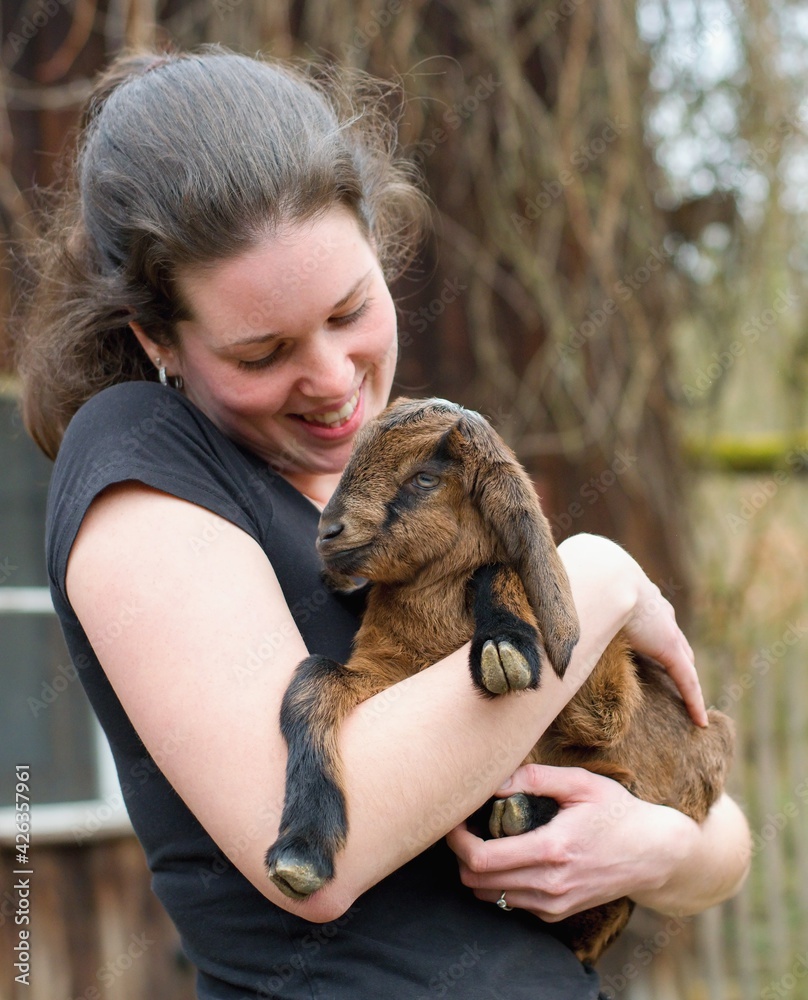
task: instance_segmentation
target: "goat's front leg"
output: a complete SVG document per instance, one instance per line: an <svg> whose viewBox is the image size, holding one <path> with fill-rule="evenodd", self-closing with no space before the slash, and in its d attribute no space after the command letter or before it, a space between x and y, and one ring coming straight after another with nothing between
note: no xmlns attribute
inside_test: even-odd
<svg viewBox="0 0 808 1000"><path fill-rule="evenodd" d="M470 655L470 667L474 682L483 693L490 695L501 695L513 691L537 688L540 677L542 640L520 578L514 570L504 565L484 566L475 573L471 583L473 598L473 614L475 626Z"/></svg>
<svg viewBox="0 0 808 1000"><path fill-rule="evenodd" d="M362 683L362 676L325 656L310 656L299 664L283 699L280 714L280 727L287 744L286 795L277 839L267 852L265 859L269 876L282 892L294 899L305 899L334 877L334 857L344 845L348 829L345 798L342 789L336 735L340 724L349 711L372 694Z"/></svg>

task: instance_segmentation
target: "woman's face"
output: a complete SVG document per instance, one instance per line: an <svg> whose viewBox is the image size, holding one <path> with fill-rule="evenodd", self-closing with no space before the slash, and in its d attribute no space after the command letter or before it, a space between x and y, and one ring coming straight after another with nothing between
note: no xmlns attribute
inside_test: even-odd
<svg viewBox="0 0 808 1000"><path fill-rule="evenodd" d="M227 435L267 461L307 495L325 500L348 459L356 432L387 405L397 358L396 312L375 253L349 212L337 208L308 223L290 224L245 255L207 267L190 269L178 275L179 290L193 317L178 323L180 347L167 364L170 374L183 376L186 395Z"/></svg>

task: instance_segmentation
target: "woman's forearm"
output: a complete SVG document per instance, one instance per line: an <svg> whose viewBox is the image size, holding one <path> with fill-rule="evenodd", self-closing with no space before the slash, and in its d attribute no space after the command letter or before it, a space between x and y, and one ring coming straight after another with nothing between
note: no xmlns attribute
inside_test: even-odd
<svg viewBox="0 0 808 1000"><path fill-rule="evenodd" d="M631 578L624 574L613 579L614 567L606 556L599 567L590 542L561 547L581 625L581 636L562 682L545 663L540 690L494 699L483 698L471 683L467 648L360 705L345 721L339 738L351 818L347 847L340 854L338 883L320 895L319 904L341 911L360 893L441 837L469 815L514 771L540 736L587 677L608 643L633 614L637 602ZM624 559L624 554L604 540L604 550Z"/></svg>
<svg viewBox="0 0 808 1000"><path fill-rule="evenodd" d="M729 898L737 892L748 874L751 858L751 839L747 821L737 804L725 794L713 806L703 823L698 824L684 816L669 838L669 853L660 860L660 882L632 895L636 902L663 913L680 916L698 913Z"/></svg>
<svg viewBox="0 0 808 1000"><path fill-rule="evenodd" d="M568 575L582 630L563 682L546 665L540 690L492 700L482 698L471 684L465 649L363 704L347 719L339 736L352 825L347 846L340 856L340 878L331 890L339 910L369 886L444 835L483 802L520 763L534 743L586 679L609 642L620 629L626 628L636 648L662 659L685 696L697 721L706 719L690 647L676 625L672 610L634 560L615 544L598 536L578 535L558 547Z"/></svg>
<svg viewBox="0 0 808 1000"><path fill-rule="evenodd" d="M361 704L344 723L339 738L351 824L347 846L340 856L340 878L355 896L439 839L471 813L511 774L570 698L580 682L558 679L546 665L539 690L486 700L470 682L467 647L442 662Z"/></svg>

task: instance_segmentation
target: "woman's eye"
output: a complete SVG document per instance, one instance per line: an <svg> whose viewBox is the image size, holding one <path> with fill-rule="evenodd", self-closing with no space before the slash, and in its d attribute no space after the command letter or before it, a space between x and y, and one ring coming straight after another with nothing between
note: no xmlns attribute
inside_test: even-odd
<svg viewBox="0 0 808 1000"><path fill-rule="evenodd" d="M263 358L252 361L243 360L239 360L238 364L240 368L248 370L257 370L264 369L269 367L278 361L281 355L281 350L278 348L271 353Z"/></svg>
<svg viewBox="0 0 808 1000"><path fill-rule="evenodd" d="M367 311L371 303L371 299L367 298L357 309L350 313L345 315L331 317L330 322L338 327L345 326L349 326L359 321Z"/></svg>
<svg viewBox="0 0 808 1000"><path fill-rule="evenodd" d="M434 474L423 472L419 472L412 479L413 484L417 487L424 490L430 490L436 488L441 482L440 477Z"/></svg>

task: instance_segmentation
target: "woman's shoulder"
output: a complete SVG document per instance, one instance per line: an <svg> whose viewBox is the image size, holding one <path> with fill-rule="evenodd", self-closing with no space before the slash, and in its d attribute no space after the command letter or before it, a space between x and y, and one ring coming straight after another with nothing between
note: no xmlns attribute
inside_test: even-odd
<svg viewBox="0 0 808 1000"><path fill-rule="evenodd" d="M119 472L163 469L177 479L187 476L213 477L227 491L253 472L256 462L220 431L206 415L177 390L146 381L136 381L113 385L99 392L80 407L68 425L54 468L54 480L57 484L62 477L74 478L78 476L91 482L107 477L113 471Z"/></svg>
<svg viewBox="0 0 808 1000"><path fill-rule="evenodd" d="M200 424L199 418L204 416L181 393L153 382L143 381L132 381L112 385L95 394L79 408L68 425L62 447L71 447L76 439L88 434L101 438L113 436L135 435L141 437L145 434L154 433L159 427L169 424Z"/></svg>
<svg viewBox="0 0 808 1000"><path fill-rule="evenodd" d="M274 514L274 474L224 435L194 404L176 390L144 381L113 385L91 398L76 413L67 428L51 477L46 525L46 546L51 557L56 556L53 572L58 579L65 568L68 553L83 518L95 498L107 487L124 482L136 482L201 506L243 528L261 544L269 530Z"/></svg>

